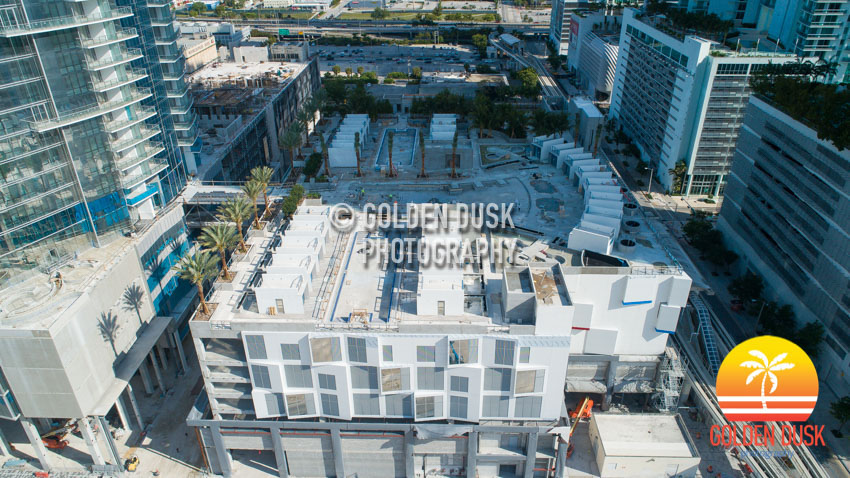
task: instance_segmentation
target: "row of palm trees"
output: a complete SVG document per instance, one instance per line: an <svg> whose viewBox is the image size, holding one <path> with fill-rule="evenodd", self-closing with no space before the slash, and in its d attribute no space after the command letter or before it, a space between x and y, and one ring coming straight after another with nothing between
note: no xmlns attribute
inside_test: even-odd
<svg viewBox="0 0 850 478"><path fill-rule="evenodd" d="M310 99L305 102L302 107L296 115L294 120L286 129L279 139L279 146L289 152L291 160L295 160L296 155L294 151L298 151L297 157L302 159L301 147L309 140L309 131L313 129L316 113L322 110L325 106L327 102L327 96L325 90L319 89L313 93Z"/></svg>
<svg viewBox="0 0 850 478"><path fill-rule="evenodd" d="M257 202L261 196L265 204L264 217L270 215L269 206L268 191L274 172L269 166L260 166L251 170L250 179L241 187L242 195L229 199L222 204L216 217L220 221L204 227L198 239L202 249L190 256L185 256L173 267L179 277L192 283L197 287L201 309L205 315L209 315L210 311L204 297L203 284L208 280L220 274L226 281L232 279L227 263L227 251L238 249L244 254L248 250L244 241L243 226L244 222L253 218L252 225L255 229L261 229Z"/></svg>

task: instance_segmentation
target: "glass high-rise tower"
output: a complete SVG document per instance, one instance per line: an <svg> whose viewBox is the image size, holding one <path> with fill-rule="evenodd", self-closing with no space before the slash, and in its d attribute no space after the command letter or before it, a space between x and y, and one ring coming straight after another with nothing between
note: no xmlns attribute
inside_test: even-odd
<svg viewBox="0 0 850 478"><path fill-rule="evenodd" d="M0 219L0 287L24 275L26 270L47 268L81 250L109 242L111 237L130 232L138 222L148 220L187 183L183 156L199 148L197 126L183 77L183 55L177 44L178 28L166 0L121 0L121 6L106 0L59 1L55 0L0 0Z"/></svg>

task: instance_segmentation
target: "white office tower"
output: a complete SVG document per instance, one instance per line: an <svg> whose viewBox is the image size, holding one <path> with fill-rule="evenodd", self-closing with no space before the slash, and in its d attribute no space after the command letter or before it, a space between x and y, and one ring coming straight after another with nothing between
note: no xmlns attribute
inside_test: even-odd
<svg viewBox="0 0 850 478"><path fill-rule="evenodd" d="M794 54L780 53L765 41L752 48L740 48L736 51L696 35L683 35L663 16L638 15L635 9L625 9L623 17L623 27L609 115L631 137L665 189L685 195L722 195L730 169L739 130L750 93L749 78L767 63L783 63L796 60ZM670 172L681 159L687 165L683 180L677 181Z"/></svg>
<svg viewBox="0 0 850 478"><path fill-rule="evenodd" d="M423 214L376 215L390 219L383 227L370 227L368 215L354 211L355 227L344 231L325 227L339 222L330 207L308 199L282 233L252 232L247 255L231 264L235 279L214 289L210 316L196 315L190 324L206 385L187 421L199 429L211 471L228 477L240 473L230 456L232 450L273 450L280 476L356 476L365 477L418 476L535 476L535 469L564 469L566 445L559 447L554 427L565 422L565 391L594 395L606 409L613 392L653 394L656 370L688 295L691 279L678 268L653 265L590 252L564 251L565 264L547 257L541 241L515 250L512 234L466 226L461 206L416 205Z"/></svg>

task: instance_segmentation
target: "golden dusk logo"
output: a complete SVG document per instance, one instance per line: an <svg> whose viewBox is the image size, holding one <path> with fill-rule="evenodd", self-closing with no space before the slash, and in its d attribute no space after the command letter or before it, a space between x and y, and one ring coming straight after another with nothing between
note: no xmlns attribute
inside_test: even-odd
<svg viewBox="0 0 850 478"><path fill-rule="evenodd" d="M716 393L723 414L732 422L788 421L795 422L807 421L817 401L819 388L816 370L810 358L799 346L788 340L773 336L760 336L743 342L735 347L724 359L717 374Z"/></svg>

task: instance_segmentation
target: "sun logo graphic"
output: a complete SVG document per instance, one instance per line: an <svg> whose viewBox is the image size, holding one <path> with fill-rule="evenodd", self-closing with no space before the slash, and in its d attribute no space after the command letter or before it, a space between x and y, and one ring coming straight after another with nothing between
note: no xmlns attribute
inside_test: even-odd
<svg viewBox="0 0 850 478"><path fill-rule="evenodd" d="M816 370L810 358L799 346L785 339L772 336L761 336L745 341L738 345L725 357L717 374L716 392L722 412L731 421L806 421L811 414L817 401L819 385Z"/></svg>

